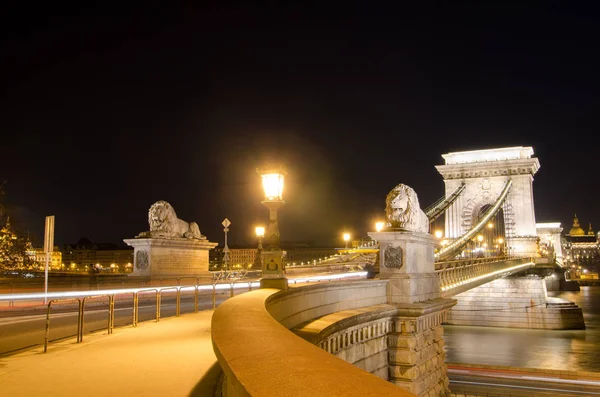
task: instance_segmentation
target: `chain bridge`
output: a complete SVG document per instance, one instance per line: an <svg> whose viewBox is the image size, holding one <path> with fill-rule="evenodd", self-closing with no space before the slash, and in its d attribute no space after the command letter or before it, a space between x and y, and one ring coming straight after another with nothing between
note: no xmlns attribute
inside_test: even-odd
<svg viewBox="0 0 600 397"><path fill-rule="evenodd" d="M271 372L250 371L274 342L284 350L275 368L304 377L296 365L300 359L302 368L324 368L321 363L327 362L328 379L342 379L353 370L329 359L333 355L399 387L398 391L385 391L391 395L405 395L400 388L418 396L445 396L449 393L442 326L449 324L546 329L576 329L585 327L581 310L571 302L548 297L544 274L528 274L541 265L551 270L561 264L545 249L539 250L533 198L533 177L541 166L531 147L514 147L443 154L445 164L436 166L445 183L445 195L423 210L429 221L428 232L424 232L426 222L412 230L388 228L368 233L371 240L352 248L340 249L338 255L319 262L320 266L360 266L370 271L369 280L290 288L286 290L269 289L252 292L231 300L216 310L213 322L213 344L225 376L227 390L242 390L259 376L271 377ZM234 329L240 318L246 318L243 347L219 335ZM556 229L545 227L546 241L556 241ZM351 389L362 395L368 393L355 384ZM299 388L284 393L297 395ZM292 332L282 332L281 324ZM265 334L273 338L265 343ZM293 333L305 340L292 338ZM322 355L323 349L331 355Z"/></svg>
<svg viewBox="0 0 600 397"><path fill-rule="evenodd" d="M424 210L430 221L430 233L436 236L438 244L435 249L435 271L440 275L440 286L443 296L450 297L502 277L506 277L541 264L562 265L542 253L538 246L539 239L536 228L533 192L533 177L540 167L539 160L534 156L532 147L518 147L450 153L444 154L445 164L435 166L445 182L445 194ZM343 263L378 266L379 244L375 241L369 241L351 249L341 250L339 255L326 260L323 264Z"/></svg>

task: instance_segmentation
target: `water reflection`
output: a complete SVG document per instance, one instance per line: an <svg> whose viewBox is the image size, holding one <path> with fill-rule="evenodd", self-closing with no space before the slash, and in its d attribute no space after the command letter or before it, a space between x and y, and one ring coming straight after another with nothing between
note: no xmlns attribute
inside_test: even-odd
<svg viewBox="0 0 600 397"><path fill-rule="evenodd" d="M502 365L522 367L600 372L600 311L600 287L582 287L580 292L549 292L548 295L562 298L574 302L583 309L587 330L568 330L564 331L548 330L537 330L444 325L447 362L454 362L493 365Z"/></svg>

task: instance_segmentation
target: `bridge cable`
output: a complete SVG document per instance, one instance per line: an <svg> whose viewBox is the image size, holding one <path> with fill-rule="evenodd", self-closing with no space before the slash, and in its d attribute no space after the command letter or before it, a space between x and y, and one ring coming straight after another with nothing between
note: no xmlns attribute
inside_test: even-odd
<svg viewBox="0 0 600 397"><path fill-rule="evenodd" d="M433 222L446 211L447 208L451 206L464 190L466 188L466 184L463 182L450 196L446 197L444 196L428 207L424 211L429 219L429 223Z"/></svg>
<svg viewBox="0 0 600 397"><path fill-rule="evenodd" d="M512 180L508 180L503 190L500 194L494 205L488 209L479 222L466 233L458 238L453 242L443 248L435 254L435 260L438 261L453 256L465 246L487 223L496 213L500 209L512 187Z"/></svg>

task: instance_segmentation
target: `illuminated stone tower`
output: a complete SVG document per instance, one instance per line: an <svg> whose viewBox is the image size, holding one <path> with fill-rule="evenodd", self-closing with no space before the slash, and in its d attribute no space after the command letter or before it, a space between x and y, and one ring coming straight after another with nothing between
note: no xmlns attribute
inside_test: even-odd
<svg viewBox="0 0 600 397"><path fill-rule="evenodd" d="M466 233L477 221L479 216L496 201L508 180L513 182L511 190L502 206L507 246L511 255L526 256L535 256L537 252L537 239L532 182L533 177L540 167L538 159L534 157L532 147L519 146L504 148L447 153L442 155L446 163L435 167L444 178L446 198L451 194L463 183L467 184L464 192L446 212L445 219L445 233L448 239L455 239Z"/></svg>

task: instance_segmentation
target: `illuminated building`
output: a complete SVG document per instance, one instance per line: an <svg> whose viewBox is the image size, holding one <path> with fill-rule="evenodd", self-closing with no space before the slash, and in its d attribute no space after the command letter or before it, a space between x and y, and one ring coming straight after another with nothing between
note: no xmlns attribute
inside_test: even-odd
<svg viewBox="0 0 600 397"><path fill-rule="evenodd" d="M95 266L96 268L115 271L131 271L133 260L133 248L121 248L115 244L109 243L93 243L88 239L82 238L75 244L69 244L65 245L62 251L63 262L66 267L72 267L73 263L75 268L82 270L89 266Z"/></svg>
<svg viewBox="0 0 600 397"><path fill-rule="evenodd" d="M62 263L62 253L59 249L59 247L55 246L52 253L50 254L49 269L56 270L60 270ZM46 262L46 254L43 248L34 248L34 258L35 266L40 269L44 269Z"/></svg>
<svg viewBox="0 0 600 397"><path fill-rule="evenodd" d="M581 228L577 215L575 214L572 228L568 234L564 237L564 254L566 259L565 263L569 266L581 267L591 271L597 272L600 264L600 253L598 239L592 228L591 222L587 233Z"/></svg>

